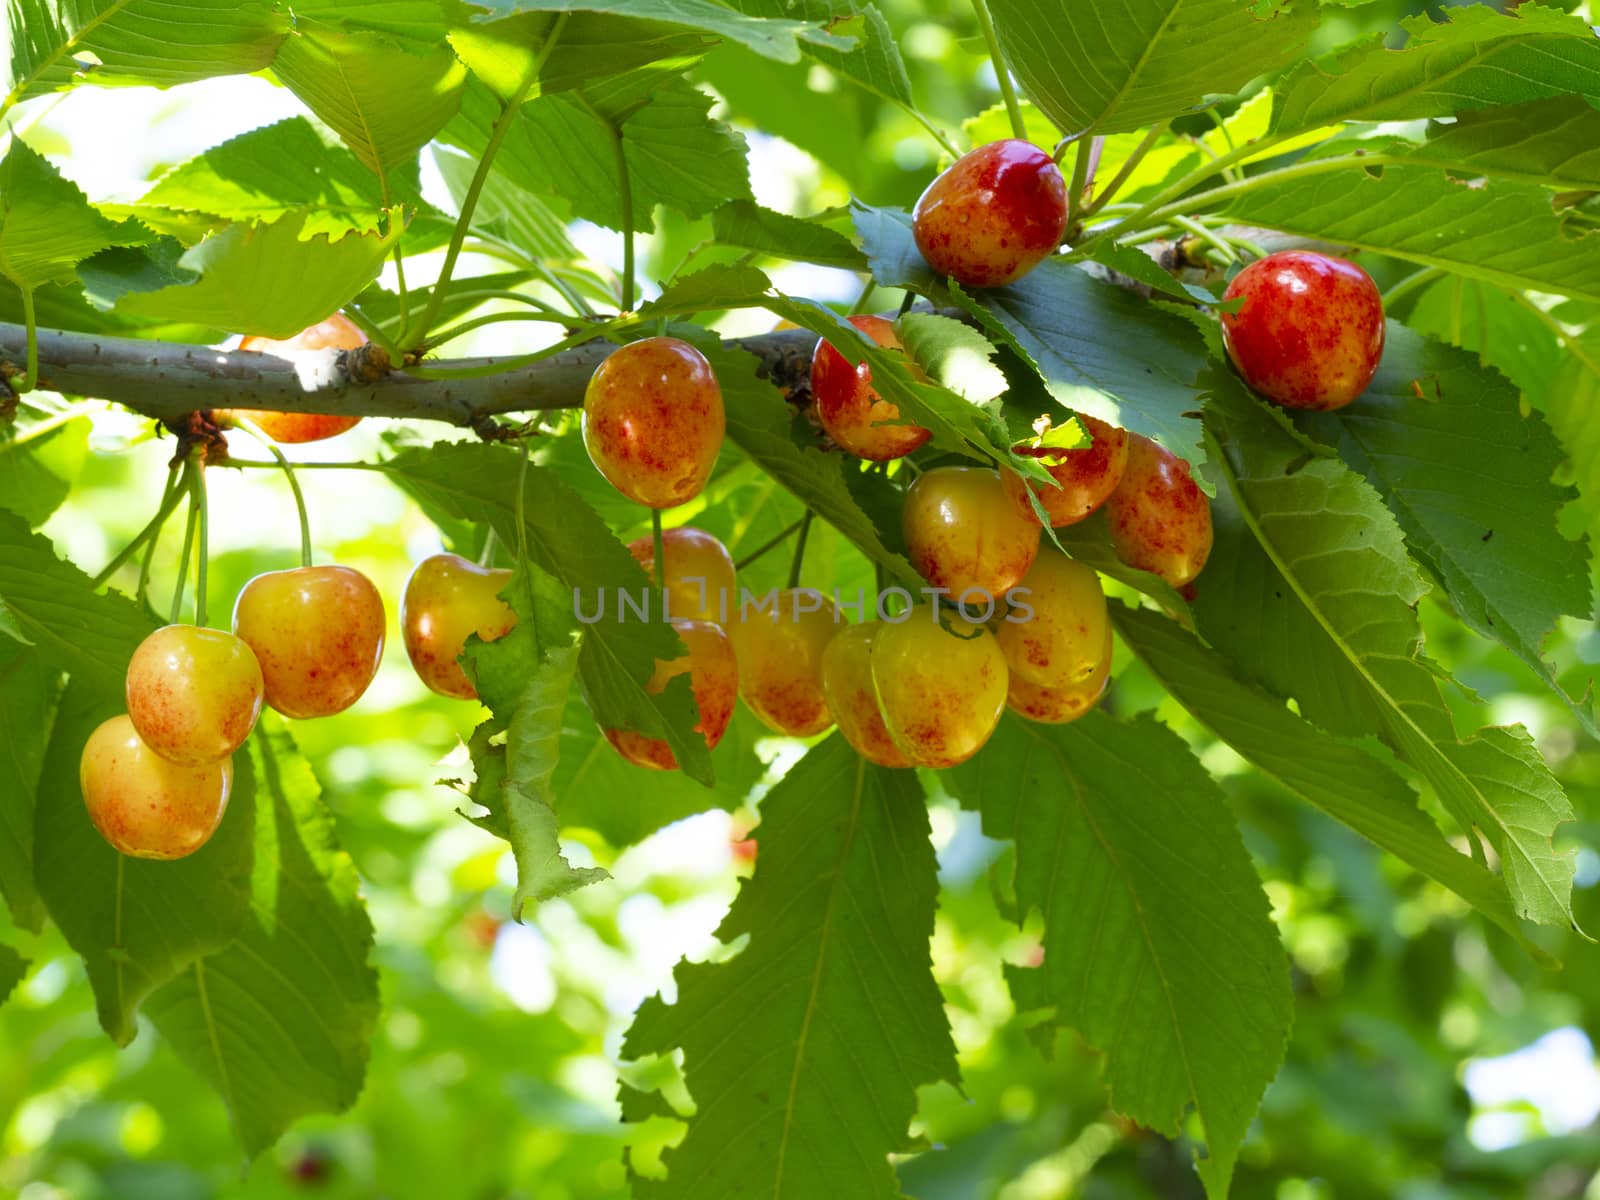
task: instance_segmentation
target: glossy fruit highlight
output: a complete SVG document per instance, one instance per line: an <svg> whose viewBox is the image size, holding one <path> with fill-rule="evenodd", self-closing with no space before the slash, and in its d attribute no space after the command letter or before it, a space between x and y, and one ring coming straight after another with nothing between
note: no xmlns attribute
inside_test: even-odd
<svg viewBox="0 0 1600 1200"><path fill-rule="evenodd" d="M984 468L940 467L923 473L907 491L902 516L909 559L920 574L934 586L948 589L955 601L970 591L985 593L997 600L1029 572L1039 549L1041 526L1022 517L1008 497L996 471Z"/></svg>
<svg viewBox="0 0 1600 1200"><path fill-rule="evenodd" d="M668 592L668 617L712 622L726 626L737 612L739 601L733 560L723 543L713 535L692 526L683 526L663 531L663 553L665 560L665 582L658 581L654 568L653 536L641 537L630 543L629 550L653 582Z"/></svg>
<svg viewBox="0 0 1600 1200"><path fill-rule="evenodd" d="M958 159L928 186L913 209L913 233L919 250L936 273L953 277L964 286L984 288L1002 286L1021 278L1057 249L1067 229L1067 183L1048 153L1024 140L1006 139L981 146Z"/></svg>
<svg viewBox="0 0 1600 1200"><path fill-rule="evenodd" d="M266 703L285 716L296 718L322 717L342 711L357 701L376 676L386 634L383 605L376 587L362 573L344 566L316 566L264 573L250 580L237 596L233 617L234 632L254 650L264 677Z"/></svg>
<svg viewBox="0 0 1600 1200"><path fill-rule="evenodd" d="M125 687L129 719L147 748L179 765L197 766L227 758L246 740L259 715L263 700L263 676L252 649L238 637L224 631L188 625L168 625L152 633L140 643L128 665Z"/></svg>
<svg viewBox="0 0 1600 1200"><path fill-rule="evenodd" d="M436 554L418 563L407 582L401 603L400 620L406 652L418 676L429 689L441 695L461 699L477 699L477 690L458 660L468 637L475 633L482 641L491 642L507 634L517 623L516 614L499 596L511 579L511 570L485 568L455 554Z"/></svg>
<svg viewBox="0 0 1600 1200"><path fill-rule="evenodd" d="M100 833L118 852L135 857L168 860L181 858L201 848L215 832L225 812L233 779L231 757L196 766L180 765L160 756L144 743L127 714L104 721L88 738L80 759L80 785L89 816Z"/></svg>
<svg viewBox="0 0 1600 1200"><path fill-rule="evenodd" d="M822 686L821 660L826 645L847 623L833 600L812 589L798 588L776 592L772 606L745 605L729 628L737 656L741 697L756 716L773 731L802 738L819 734L834 724Z"/></svg>
<svg viewBox="0 0 1600 1200"><path fill-rule="evenodd" d="M359 423L360 417L310 413L289 413L259 410L241 409L237 410L219 410L214 414L222 424L235 413L250 420L275 441L286 444L311 442L336 436ZM239 349L270 353L285 351L329 349L350 350L365 345L368 339L358 326L340 313L335 314L287 339L248 336L242 339Z"/></svg>
<svg viewBox="0 0 1600 1200"><path fill-rule="evenodd" d="M1106 600L1096 571L1051 549L1044 550L1016 591L1024 606L1011 609L1011 618L1000 622L996 635L1012 675L1044 688L1065 688L1081 683L1095 672L1103 656L1103 647L1110 630Z"/></svg>
<svg viewBox="0 0 1600 1200"><path fill-rule="evenodd" d="M1222 335L1230 357L1247 383L1260 393L1290 408L1333 410L1349 404L1366 389L1380 364L1385 338L1384 310L1376 284L1360 266L1341 258L1308 251L1293 250L1271 254L1246 266L1230 283L1223 298L1243 300L1236 312L1221 312Z"/></svg>
<svg viewBox="0 0 1600 1200"><path fill-rule="evenodd" d="M1040 523L1028 495L1029 483L1048 516L1051 527L1063 527L1085 519L1103 504L1119 483L1127 462L1127 431L1079 413L1077 418L1093 439L1092 444L1082 448L1059 450L1021 446L1012 447L1015 453L1043 460L1042 464L1058 486L1024 480L1022 476L1010 470L1002 471L1002 482L1007 495L1026 521Z"/></svg>
<svg viewBox="0 0 1600 1200"><path fill-rule="evenodd" d="M739 672L731 639L720 626L701 620L672 620L672 625L688 651L669 661L658 660L646 690L653 695L660 694L674 677L687 672L700 717L694 728L704 736L708 748L715 749L727 730L738 693ZM637 765L660 770L675 770L679 765L667 742L630 731L607 729L604 735L623 756Z"/></svg>
<svg viewBox="0 0 1600 1200"><path fill-rule="evenodd" d="M1045 688L1013 674L1010 679L1007 706L1022 716L1037 722L1052 724L1063 724L1076 720L1096 705L1104 694L1109 679L1112 654L1111 632L1108 627L1099 660L1093 672L1084 679L1061 688Z"/></svg>
<svg viewBox="0 0 1600 1200"><path fill-rule="evenodd" d="M1176 588L1190 583L1202 570L1212 548L1213 532L1209 501L1191 477L1189 464L1148 439L1134 434L1130 439L1128 463L1122 480L1106 504L1111 537L1118 557L1127 565L1154 573Z"/></svg>
<svg viewBox="0 0 1600 1200"><path fill-rule="evenodd" d="M828 341L819 341L813 355L810 378L818 419L833 441L848 452L869 460L883 461L901 457L921 447L931 436L930 431L914 424L896 423L900 416L898 406L881 398L871 384L871 367L864 361L854 366ZM850 322L880 346L898 350L903 348L892 322L881 317L866 314L849 317ZM913 376L925 378L924 373L912 363Z"/></svg>
<svg viewBox="0 0 1600 1200"><path fill-rule="evenodd" d="M871 649L879 633L886 627L881 621L845 626L827 643L822 656L822 682L829 709L844 737L859 754L879 766L901 768L913 765L891 738L878 703L871 670Z"/></svg>
<svg viewBox="0 0 1600 1200"><path fill-rule="evenodd" d="M676 338L654 337L624 345L607 357L592 375L586 389L582 421L583 439L593 464L619 492L638 503L657 509L678 506L700 493L711 473L725 433L725 414L719 385L709 362L696 348Z"/></svg>
<svg viewBox="0 0 1600 1200"><path fill-rule="evenodd" d="M901 752L916 765L934 768L953 767L976 754L993 734L1006 704L1008 672L1003 654L993 634L986 627L946 614L936 621L931 606L915 606L900 624L887 623L874 640L871 652L871 673L886 729Z"/></svg>

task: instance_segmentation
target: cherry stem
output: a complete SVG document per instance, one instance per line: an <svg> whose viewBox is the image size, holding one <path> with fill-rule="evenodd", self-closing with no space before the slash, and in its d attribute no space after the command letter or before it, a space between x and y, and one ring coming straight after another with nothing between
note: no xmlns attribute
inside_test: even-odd
<svg viewBox="0 0 1600 1200"><path fill-rule="evenodd" d="M491 524L487 529L483 546L478 559L478 565L487 568L492 567L495 551L498 545L498 536Z"/></svg>
<svg viewBox="0 0 1600 1200"><path fill-rule="evenodd" d="M155 514L143 528L102 570L92 581L92 588L98 589L143 546L148 543L152 547L166 521L179 502L181 494L178 487L181 463L174 463L169 469L166 484ZM146 573L141 572L141 581Z"/></svg>
<svg viewBox="0 0 1600 1200"><path fill-rule="evenodd" d="M189 504L184 541L180 552L179 563L173 599L169 612L168 624L177 624L180 620L191 556L199 514L194 491L190 482L190 476L194 469L192 462L185 467L184 488L189 494Z"/></svg>
<svg viewBox="0 0 1600 1200"><path fill-rule="evenodd" d="M771 550L781 544L802 527L803 521L796 521L771 538L749 554L736 561L735 566L736 570L742 570L758 560Z"/></svg>
<svg viewBox="0 0 1600 1200"><path fill-rule="evenodd" d="M1168 122L1162 122L1152 128L1119 167L1117 172L1092 201L1083 207L1079 220L1086 220L1102 210L1127 182L1143 159L1157 144L1168 128Z"/></svg>
<svg viewBox="0 0 1600 1200"><path fill-rule="evenodd" d="M661 593L663 618L666 618L669 605L661 511L652 507L651 514L653 553L653 572Z"/></svg>
<svg viewBox="0 0 1600 1200"><path fill-rule="evenodd" d="M986 42L996 75L999 87L1009 118L1014 136L1019 139L1027 140L1026 126L1018 98L1000 47L997 33L986 0L973 0L973 6L979 27Z"/></svg>
<svg viewBox="0 0 1600 1200"><path fill-rule="evenodd" d="M792 560L788 580L788 587L792 589L798 586L802 570L807 540L814 515L808 508L799 524L799 532L794 554Z"/></svg>
<svg viewBox="0 0 1600 1200"><path fill-rule="evenodd" d="M232 419L236 425L262 444L275 459L275 463L284 472L294 498L299 522L301 547L301 567L312 566L312 544L307 506L293 466L271 438L254 422L235 413ZM242 465L230 459L228 465Z"/></svg>
<svg viewBox="0 0 1600 1200"><path fill-rule="evenodd" d="M1086 185L1090 165L1091 141L1081 140L1077 144L1077 148L1074 160L1074 169L1067 196L1068 209L1066 227L1066 237L1072 238L1080 218L1079 209L1082 203L1082 194Z"/></svg>
<svg viewBox="0 0 1600 1200"><path fill-rule="evenodd" d="M195 624L203 628L207 623L208 561L208 505L203 463L196 465L191 475L191 487L193 491L198 521L197 571L195 609Z"/></svg>

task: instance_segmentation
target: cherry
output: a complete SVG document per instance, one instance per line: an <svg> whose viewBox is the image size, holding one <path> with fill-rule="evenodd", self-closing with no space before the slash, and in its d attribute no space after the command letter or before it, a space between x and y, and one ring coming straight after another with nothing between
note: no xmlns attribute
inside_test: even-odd
<svg viewBox="0 0 1600 1200"><path fill-rule="evenodd" d="M264 676L266 703L285 716L298 719L325 716L343 711L361 697L377 672L386 633L383 602L375 586L362 573L344 566L315 566L263 573L250 580L238 594L233 615L233 631L253 648Z"/></svg>
<svg viewBox="0 0 1600 1200"><path fill-rule="evenodd" d="M168 625L150 634L135 651L126 674L126 695L129 719L147 748L177 764L195 766L227 758L243 743L254 726L263 704L263 675L252 650L244 641L225 631L186 625Z"/></svg>
<svg viewBox="0 0 1600 1200"><path fill-rule="evenodd" d="M1007 139L983 145L963 156L932 181L917 202L913 215L913 233L920 252L936 273L951 276L964 286L985 288L1005 285L1020 279L1056 250L1067 230L1067 184L1050 155L1025 140Z"/></svg>
<svg viewBox="0 0 1600 1200"><path fill-rule="evenodd" d="M89 816L101 835L121 853L135 857L169 860L183 857L201 848L215 832L225 812L232 781L232 763L229 757L198 765L180 765L156 753L141 739L128 715L120 715L103 722L88 738L80 759L80 784Z"/></svg>
<svg viewBox="0 0 1600 1200"><path fill-rule="evenodd" d="M689 525L662 531L668 617L709 621L727 626L736 613L739 601L733 560L721 540L702 530ZM628 548L655 584L661 585L655 574L653 536L644 536L632 542Z"/></svg>
<svg viewBox="0 0 1600 1200"><path fill-rule="evenodd" d="M730 722L738 692L739 672L731 639L719 625L699 620L672 620L671 624L687 648L687 652L669 661L658 660L646 690L651 694L660 694L673 678L687 672L700 717L694 729L702 734L709 749L717 747ZM637 765L658 770L674 770L679 766L667 742L631 731L608 729L604 735L625 758Z"/></svg>
<svg viewBox="0 0 1600 1200"><path fill-rule="evenodd" d="M484 642L491 642L506 634L517 624L516 614L499 596L511 579L511 570L485 568L457 555L445 553L432 556L418 563L407 582L401 604L400 620L404 643L412 665L423 683L437 694L460 699L477 699L477 690L458 661L468 636L474 633Z"/></svg>
<svg viewBox="0 0 1600 1200"><path fill-rule="evenodd" d="M1118 557L1127 565L1157 574L1174 587L1183 587L1202 571L1212 546L1213 534L1209 502L1191 476L1189 464L1143 436L1130 436L1128 463L1122 479L1106 505L1112 539Z"/></svg>
<svg viewBox="0 0 1600 1200"><path fill-rule="evenodd" d="M1237 311L1221 313L1222 336L1232 361L1251 388L1289 408L1332 410L1346 406L1366 389L1380 364L1385 338L1384 310L1376 284L1360 266L1341 258L1308 251L1292 250L1271 254L1244 267L1227 286L1224 300L1242 299Z"/></svg>
<svg viewBox="0 0 1600 1200"><path fill-rule="evenodd" d="M915 765L943 769L964 762L985 745L1004 713L1008 674L1005 658L993 634L987 628L952 615L936 616L933 607L922 605L913 607L901 623L887 623L874 639L871 650L871 671L885 726L897 746Z"/></svg>
<svg viewBox="0 0 1600 1200"><path fill-rule="evenodd" d="M359 423L359 417L311 413L289 413L260 410L217 410L213 415L224 425L233 414L249 419L277 443L302 443L326 439L346 431ZM365 345L368 339L361 329L341 313L335 313L323 321L307 328L287 339L248 336L242 339L239 349L273 354L284 352L326 349L349 350Z"/></svg>
<svg viewBox="0 0 1600 1200"><path fill-rule="evenodd" d="M796 588L773 592L771 605L744 604L729 628L737 655L740 681L739 694L758 718L777 733L807 738L822 732L834 724L822 686L821 658L827 643L846 625L842 613L831 599L812 589Z"/></svg>
<svg viewBox="0 0 1600 1200"><path fill-rule="evenodd" d="M1018 599L1032 611L1014 607L1008 620L1001 622L996 635L1012 676L1045 688L1066 688L1080 683L1094 673L1103 656L1103 645L1110 629L1105 597L1096 571L1053 550L1045 550L1018 587Z"/></svg>
<svg viewBox="0 0 1600 1200"><path fill-rule="evenodd" d="M1007 705L1015 712L1033 721L1052 724L1064 724L1077 719L1097 704L1104 692L1109 679L1112 651L1111 631L1108 626L1097 664L1089 675L1080 680L1059 688L1044 687L1022 678L1013 672L1010 678Z"/></svg>
<svg viewBox="0 0 1600 1200"><path fill-rule="evenodd" d="M886 626L880 621L844 627L827 643L822 656L822 682L829 709L844 737L859 754L877 765L894 768L910 767L912 763L891 739L878 703L871 670L871 649L878 635Z"/></svg>
<svg viewBox="0 0 1600 1200"><path fill-rule="evenodd" d="M659 510L684 503L700 493L711 473L725 434L725 412L718 382L708 360L690 344L671 337L652 337L620 347L597 367L586 388L582 419L583 439L593 464L616 489L633 501Z"/></svg>
<svg viewBox="0 0 1600 1200"><path fill-rule="evenodd" d="M973 590L998 598L1020 581L1033 564L1040 542L1040 526L1023 518L1008 497L996 471L984 468L942 467L925 472L908 489L901 518L910 561L929 583L947 589L954 600Z"/></svg>
<svg viewBox="0 0 1600 1200"><path fill-rule="evenodd" d="M1025 519L1036 524L1040 523L1028 495L1030 485L1054 528L1070 525L1087 518L1105 502L1120 481L1127 461L1127 433L1121 429L1080 413L1077 418L1094 440L1087 447L1062 450L1022 445L1012 447L1015 454L1038 458L1058 486L1023 481L1023 476L1008 470L1001 473L1005 491Z"/></svg>
<svg viewBox="0 0 1600 1200"><path fill-rule="evenodd" d="M883 461L901 457L921 447L931 436L930 430L911 424L894 424L899 418L898 406L882 399L871 385L871 369L865 361L854 366L828 341L818 341L812 360L810 378L818 418L831 439L848 452L869 460ZM904 350L892 322L874 315L850 316L849 321L878 345L898 350ZM925 378L924 373L912 363L913 376Z"/></svg>

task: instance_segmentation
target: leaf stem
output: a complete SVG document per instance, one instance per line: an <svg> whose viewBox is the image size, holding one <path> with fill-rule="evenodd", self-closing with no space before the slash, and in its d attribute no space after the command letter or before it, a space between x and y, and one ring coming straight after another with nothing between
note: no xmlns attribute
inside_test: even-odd
<svg viewBox="0 0 1600 1200"><path fill-rule="evenodd" d="M25 376L20 380L9 380L11 391L18 395L26 394L34 389L38 380L38 359L37 330L34 298L32 288L21 287L22 306L26 331Z"/></svg>
<svg viewBox="0 0 1600 1200"><path fill-rule="evenodd" d="M608 333L613 333L631 323L608 322L599 324L570 335L547 347L523 356L501 359L467 368L440 368L417 365L404 368L405 373L417 378L441 380L479 378L491 376L533 364Z"/></svg>
<svg viewBox="0 0 1600 1200"><path fill-rule="evenodd" d="M799 525L798 537L789 573L787 586L791 589L798 587L802 570L805 551L809 533L814 516L813 510L807 509Z"/></svg>
<svg viewBox="0 0 1600 1200"><path fill-rule="evenodd" d="M1158 143L1167 130L1169 122L1163 122L1152 127L1145 137L1120 165L1117 172L1094 199L1082 209L1079 219L1086 220L1102 210L1128 181L1141 162Z"/></svg>
<svg viewBox="0 0 1600 1200"><path fill-rule="evenodd" d="M312 566L312 544L307 506L293 466L271 438L252 421L241 417L235 412L233 416L234 423L263 445L272 456L285 475L294 498L299 522L301 546L301 567ZM228 465L236 465L235 461L230 459Z"/></svg>
<svg viewBox="0 0 1600 1200"><path fill-rule="evenodd" d="M1026 124L1012 80L1000 46L997 33L986 0L972 0L974 12L979 26L987 45L1014 136L1018 139L1027 140Z"/></svg>
<svg viewBox="0 0 1600 1200"><path fill-rule="evenodd" d="M762 544L755 550L736 561L735 566L736 570L742 570L758 560L771 550L781 544L802 527L804 520L795 522Z"/></svg>
<svg viewBox="0 0 1600 1200"><path fill-rule="evenodd" d="M537 321L561 323L567 325L577 324L592 327L595 323L560 312L539 310L531 311L490 313L447 328L438 335L426 341L420 348L425 352L432 351L438 347L477 329L499 323L522 321Z"/></svg>
<svg viewBox="0 0 1600 1200"><path fill-rule="evenodd" d="M117 555L113 557L91 583L92 590L101 586L144 545L156 537L180 499L179 485L181 464L174 464L169 469L166 483L156 512L145 526Z"/></svg>

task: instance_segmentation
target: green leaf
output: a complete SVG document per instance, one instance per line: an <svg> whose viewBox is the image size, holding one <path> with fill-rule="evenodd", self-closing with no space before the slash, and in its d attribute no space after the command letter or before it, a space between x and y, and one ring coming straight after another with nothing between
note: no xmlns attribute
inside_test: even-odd
<svg viewBox="0 0 1600 1200"><path fill-rule="evenodd" d="M731 0L731 6L749 15L771 18L792 17L814 22L835 33L855 38L855 46L850 49L810 42L802 47L810 58L834 70L877 96L908 106L912 104L911 84L893 31L878 4L850 0Z"/></svg>
<svg viewBox="0 0 1600 1200"><path fill-rule="evenodd" d="M788 19L764 19L747 16L709 0L612 0L603 4L595 0L472 0L473 6L490 14L485 20L527 12L597 12L661 22L698 30L739 43L767 58L789 63L799 60L802 42L845 50L853 46L852 40L828 33L820 24Z"/></svg>
<svg viewBox="0 0 1600 1200"><path fill-rule="evenodd" d="M65 500L86 459L91 422L86 416L47 415L37 419L0 425L0 507L21 515L32 527L43 524Z"/></svg>
<svg viewBox="0 0 1600 1200"><path fill-rule="evenodd" d="M1150 598L1172 619L1186 629L1194 630L1195 622L1187 601L1161 577L1126 565L1119 559L1112 544L1104 510L1100 510L1087 519L1071 525L1050 530L1050 534L1070 557Z"/></svg>
<svg viewBox="0 0 1600 1200"><path fill-rule="evenodd" d="M0 274L25 291L47 283L71 280L75 264L118 241L118 227L92 207L80 189L18 137L12 137L10 149L0 164Z"/></svg>
<svg viewBox="0 0 1600 1200"><path fill-rule="evenodd" d="M1574 189L1600 189L1600 112L1579 96L1563 96L1474 111L1463 110L1449 124L1431 124L1426 141L1414 152L1416 159L1439 162L1453 171L1473 172Z"/></svg>
<svg viewBox="0 0 1600 1200"><path fill-rule="evenodd" d="M9 945L0 942L0 1005L4 1004L14 990L24 980L30 963Z"/></svg>
<svg viewBox="0 0 1600 1200"><path fill-rule="evenodd" d="M230 944L196 961L149 998L145 1007L158 1029L184 1062L216 1087L227 1104L237 1136L251 1158L270 1146L294 1120L314 1112L344 1112L359 1095L379 1006L376 972L370 962L374 934L360 895L356 868L337 842L332 814L322 802L315 778L290 737L269 718L236 757L236 793L249 793L248 810L228 814L241 825L253 814L255 857L248 886L249 915Z"/></svg>
<svg viewBox="0 0 1600 1200"><path fill-rule="evenodd" d="M1179 1134L1185 1109L1192 1103L1204 1127L1207 1153L1198 1166L1209 1196L1226 1196L1240 1145L1265 1089L1284 1056L1293 1006L1286 963L1262 888L1220 790L1178 737L1146 715L1124 723L1094 711L1067 727L1037 726L1009 715L978 757L942 777L955 795L982 813L984 833L1015 842L1015 889L1022 916L1036 909L1044 916L1043 964L1035 969L1006 968L1018 1011L1049 1009L1052 1022L1071 1027L1105 1057L1105 1077L1114 1109L1170 1137Z"/></svg>
<svg viewBox="0 0 1600 1200"><path fill-rule="evenodd" d="M348 233L335 242L324 236L302 237L308 214L299 214L264 225L233 224L184 253L177 266L200 277L193 282L172 284L155 290L125 292L114 301L117 312L209 323L233 330L283 339L337 311L377 276L392 245L404 232L396 213L387 236Z"/></svg>
<svg viewBox="0 0 1600 1200"><path fill-rule="evenodd" d="M954 1049L929 960L938 879L925 804L915 774L871 767L836 734L812 749L762 801L758 866L716 933L725 944L748 935L749 943L727 963L681 963L675 972L679 999L670 1007L654 996L641 1006L622 1048L629 1059L683 1048L687 1083L697 1107L681 1145L665 1154L668 1179L635 1181L635 1195L646 1198L758 1195L783 1198L900 1196L888 1155L913 1148L908 1133L919 1086L958 1078Z"/></svg>
<svg viewBox="0 0 1600 1200"><path fill-rule="evenodd" d="M467 71L447 46L422 51L397 47L380 34L296 31L285 39L272 65L277 77L341 138L359 160L378 176L386 205L394 203L396 169L411 164L420 149L456 114Z"/></svg>
<svg viewBox="0 0 1600 1200"><path fill-rule="evenodd" d="M907 313L896 321L897 331L908 353L935 381L973 403L985 403L1000 396L1007 386L1005 376L994 363L995 346L978 331L954 319L930 313Z"/></svg>
<svg viewBox="0 0 1600 1200"><path fill-rule="evenodd" d="M719 207L712 215L714 237L719 245L758 251L774 257L854 270L865 269L866 261L860 250L845 236L814 219L792 217L763 207L751 200L733 200Z"/></svg>
<svg viewBox="0 0 1600 1200"><path fill-rule="evenodd" d="M55 711L60 674L39 651L8 637L0 639L0 727L5 730L5 746L0 755L0 887L16 924L36 934L42 927L44 913L34 881L33 859L36 791Z"/></svg>
<svg viewBox="0 0 1600 1200"><path fill-rule="evenodd" d="M1584 20L1542 5L1519 6L1513 16L1483 5L1463 5L1441 10L1447 21L1421 14L1400 21L1409 36L1402 50L1389 50L1380 36L1356 43L1320 60L1302 62L1277 84L1271 131L1274 136L1350 121L1380 121L1454 116L1463 111L1571 93L1600 101L1600 47Z"/></svg>
<svg viewBox="0 0 1600 1200"><path fill-rule="evenodd" d="M114 592L96 594L91 588L89 579L76 567L58 558L48 538L31 532L20 517L0 509L0 596L18 629L49 663L106 694L122 694L127 665L136 646L156 625L152 618L126 597Z"/></svg>
<svg viewBox="0 0 1600 1200"><path fill-rule="evenodd" d="M1417 806L1415 792L1395 771L1371 755L1324 732L1291 711L1284 703L1237 677L1224 659L1175 624L1149 611L1114 605L1111 610L1120 638L1184 708L1253 765L1296 795L1455 893L1519 939L1525 936L1502 883L1482 865L1452 848Z"/></svg>
<svg viewBox="0 0 1600 1200"><path fill-rule="evenodd" d="M295 0L293 10L296 26L303 28L330 28L383 33L400 42L433 48L445 40L447 30L444 5L438 0Z"/></svg>
<svg viewBox="0 0 1600 1200"><path fill-rule="evenodd" d="M1380 371L1361 398L1338 415L1314 422L1311 427L1378 490L1399 522L1410 549L1441 582L1459 618L1477 633L1500 642L1531 667L1597 737L1593 714L1561 690L1542 654L1544 642L1563 613L1587 618L1592 609L1587 543L1565 539L1557 529L1558 512L1572 494L1549 481L1565 455L1541 416L1521 413L1516 387L1466 353L1422 337L1390 321Z"/></svg>
<svg viewBox="0 0 1600 1200"><path fill-rule="evenodd" d="M1592 330L1582 337L1572 339L1546 401L1545 414L1568 455L1576 482L1589 512L1588 528L1591 541L1600 537L1600 330Z"/></svg>
<svg viewBox="0 0 1600 1200"><path fill-rule="evenodd" d="M120 678L113 689L75 676L62 699L39 780L34 853L35 878L49 915L84 961L95 995L101 1025L120 1046L128 1043L136 1033L135 1011L152 992L188 969L200 957L223 949L234 939L250 908L250 876L264 867L254 846L257 816L253 789L236 786L219 829L205 846L185 858L171 862L136 859L119 854L95 830L84 806L79 781L79 760L86 740L101 722L126 707ZM235 758L236 772L242 773L242 753ZM125 643L128 654L137 642Z"/></svg>
<svg viewBox="0 0 1600 1200"><path fill-rule="evenodd" d="M1325 164L1313 161L1284 171L1281 177L1261 176L1222 210L1229 218L1441 268L1514 290L1534 289L1600 301L1600 236L1571 235L1552 209L1550 194L1539 186L1502 180L1466 183L1428 167L1386 166L1377 175L1351 167L1317 173Z"/></svg>
<svg viewBox="0 0 1600 1200"><path fill-rule="evenodd" d="M163 87L220 75L250 73L268 66L288 23L268 0L188 0L180 6L158 0L10 0L7 15L12 34L6 52L5 98L0 107L2 113L24 98L64 89L89 79L96 84L150 84Z"/></svg>
<svg viewBox="0 0 1600 1200"><path fill-rule="evenodd" d="M270 222L305 209L307 216L299 232L302 239L324 234L334 241L348 232L371 233L381 230L384 218L383 192L377 181L350 152L319 132L305 118L295 117L237 136L166 172L143 198L140 205L214 215L227 221ZM414 183L404 189L414 193Z"/></svg>
<svg viewBox="0 0 1600 1200"><path fill-rule="evenodd" d="M1456 276L1443 278L1421 292L1404 323L1418 333L1455 344L1478 355L1482 361L1506 375L1537 407L1544 404L1563 366L1561 345L1546 319L1521 299L1485 283ZM1600 374L1600 357L1594 370Z"/></svg>
<svg viewBox="0 0 1600 1200"><path fill-rule="evenodd" d="M548 202L514 183L499 172L491 171L480 191L472 222L474 230L490 233L533 261L547 263L576 261L580 256L568 234L566 222ZM442 148L435 148L434 161L459 209L478 165L471 157ZM470 287L495 287L475 278Z"/></svg>
<svg viewBox="0 0 1600 1200"><path fill-rule="evenodd" d="M1224 448L1227 488L1214 507L1216 542L1194 606L1201 634L1250 676L1281 696L1294 696L1303 715L1332 732L1358 735L1375 731L1431 784L1440 800L1475 845L1478 829L1497 850L1516 913L1542 924L1569 924L1572 861L1551 854L1552 833L1572 812L1542 761L1502 746L1502 731L1488 730L1461 744L1439 689L1438 670L1421 655L1415 605L1424 587L1404 549L1399 528L1371 486L1334 458L1316 456L1229 375L1218 376L1207 402L1207 420ZM1493 758L1494 774L1476 771L1479 760Z"/></svg>
<svg viewBox="0 0 1600 1200"><path fill-rule="evenodd" d="M1203 107L1211 97L1237 92L1253 79L1295 61L1318 23L1315 4L1299 3L1291 6L1249 5L1230 0L1168 0L1105 11L1095 6L1061 5L1041 0L990 0L1003 53L1029 98L1071 138L1136 130Z"/></svg>
<svg viewBox="0 0 1600 1200"><path fill-rule="evenodd" d="M1137 247L1114 241L1099 242L1088 255L1090 259L1158 292L1184 302L1196 302L1209 306L1216 306L1219 298L1204 287L1183 282L1159 266L1156 261Z"/></svg>
<svg viewBox="0 0 1600 1200"><path fill-rule="evenodd" d="M906 210L873 207L856 200L851 205L852 220L867 258L875 283L884 288L908 288L928 296L943 297L943 280L933 273L915 243L910 212Z"/></svg>

